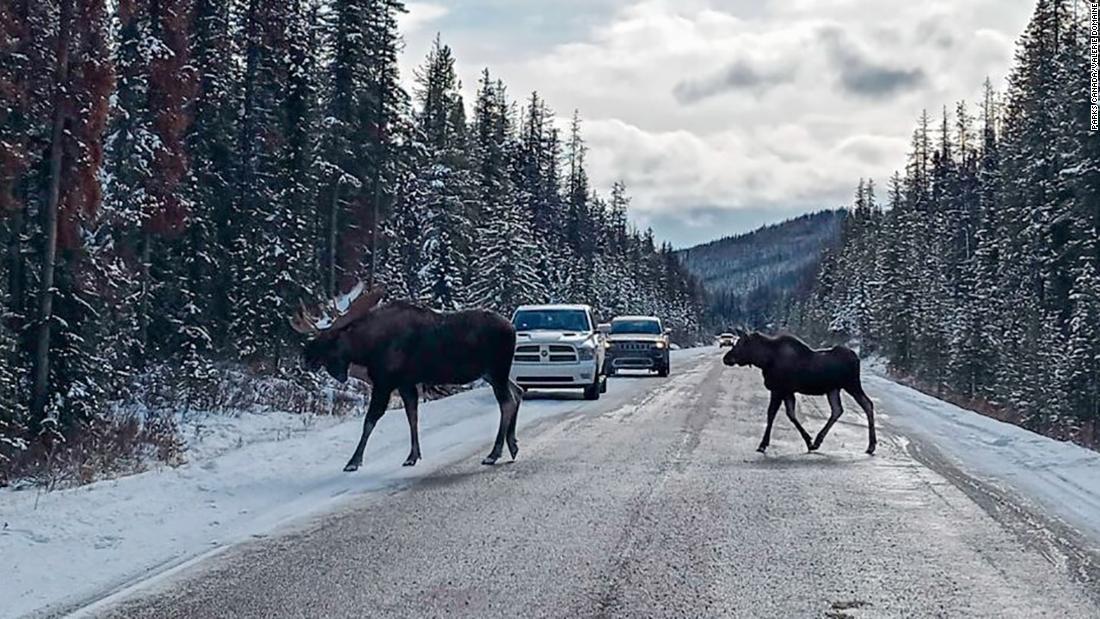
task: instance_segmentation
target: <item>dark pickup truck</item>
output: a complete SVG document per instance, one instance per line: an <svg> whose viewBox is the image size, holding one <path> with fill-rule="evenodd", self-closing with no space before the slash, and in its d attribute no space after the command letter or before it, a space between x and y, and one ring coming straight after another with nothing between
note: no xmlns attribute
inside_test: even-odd
<svg viewBox="0 0 1100 619"><path fill-rule="evenodd" d="M611 322L603 344L605 348L604 375L612 376L619 370L644 370L655 371L661 376L668 376L670 371L670 351L669 331L665 329L660 319L652 316L622 316L616 318Z"/></svg>

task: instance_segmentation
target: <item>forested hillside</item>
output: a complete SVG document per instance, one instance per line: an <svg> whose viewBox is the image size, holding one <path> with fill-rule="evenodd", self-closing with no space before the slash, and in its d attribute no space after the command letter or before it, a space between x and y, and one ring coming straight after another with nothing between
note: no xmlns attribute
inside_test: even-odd
<svg viewBox="0 0 1100 619"><path fill-rule="evenodd" d="M791 308L808 295L823 252L838 242L845 211L831 210L805 215L741 235L728 237L678 252L681 262L705 285L710 320L714 329L727 329L737 325L761 327L784 322Z"/></svg>
<svg viewBox="0 0 1100 619"><path fill-rule="evenodd" d="M996 411L1033 429L1095 446L1100 436L1100 134L1090 131L1087 13L1068 0L1043 0L1018 44L1017 59L1005 93L999 95L989 83L975 119L970 106L961 102L935 122L925 113L918 123L905 172L891 179L883 210L871 184L861 183L843 234L843 246L824 261L812 299L801 310L800 329L824 340L859 339L865 348L882 351L897 371L911 376L933 390L987 403Z"/></svg>
<svg viewBox="0 0 1100 619"><path fill-rule="evenodd" d="M398 77L400 0L40 0L0 5L0 309L0 471L16 459L39 461L85 444L109 442L119 426L110 411L133 401L173 408L207 405L228 368L245 367L264 373L294 372L299 341L286 322L292 307L348 290L356 280L387 284L390 298L416 299L434 308L487 307L506 312L519 303L561 300L593 303L605 316L622 312L659 313L678 330L693 331L699 322L700 292L667 246L627 223L628 193L621 184L602 197L588 182L580 118L562 131L549 107L536 93L516 102L487 69L482 74L471 106L463 99L451 49L438 41L415 76L416 88L406 93ZM134 433L150 427L143 418Z"/></svg>

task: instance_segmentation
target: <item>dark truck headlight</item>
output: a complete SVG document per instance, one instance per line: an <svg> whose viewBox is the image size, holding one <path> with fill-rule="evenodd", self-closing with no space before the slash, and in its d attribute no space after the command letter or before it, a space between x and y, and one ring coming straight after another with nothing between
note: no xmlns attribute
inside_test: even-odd
<svg viewBox="0 0 1100 619"><path fill-rule="evenodd" d="M592 361L595 357L595 349L587 347L581 347L577 349L578 359L580 361Z"/></svg>

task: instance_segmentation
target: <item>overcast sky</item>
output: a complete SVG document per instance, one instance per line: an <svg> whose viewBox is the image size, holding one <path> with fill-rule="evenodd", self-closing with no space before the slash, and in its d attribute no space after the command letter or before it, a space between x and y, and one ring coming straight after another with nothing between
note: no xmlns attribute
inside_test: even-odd
<svg viewBox="0 0 1100 619"><path fill-rule="evenodd" d="M625 180L633 197L632 218L641 225L652 225L660 238L681 247L735 233L797 214L847 203L860 177L873 177L882 184L903 162L914 124L923 107L935 111L962 99L977 100L987 74L1000 87L1011 65L1015 43L1036 3L1030 0L428 0L408 3L410 12L402 22L407 47L402 61L406 79L426 53L436 32L454 49L465 90L471 98L480 70L486 66L505 82L513 99L538 90L563 120L576 108L583 114L592 181L602 193L617 179Z"/></svg>

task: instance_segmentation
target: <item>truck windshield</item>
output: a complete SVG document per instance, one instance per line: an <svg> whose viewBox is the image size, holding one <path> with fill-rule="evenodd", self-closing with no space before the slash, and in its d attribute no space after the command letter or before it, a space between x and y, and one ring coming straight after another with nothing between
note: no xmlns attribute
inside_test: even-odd
<svg viewBox="0 0 1100 619"><path fill-rule="evenodd" d="M655 320L623 320L619 321L613 321L611 325L611 334L661 334L662 331L659 322Z"/></svg>
<svg viewBox="0 0 1100 619"><path fill-rule="evenodd" d="M527 331L548 330L578 332L589 332L591 328L585 310L566 310L522 310L517 312L512 320L517 332Z"/></svg>

